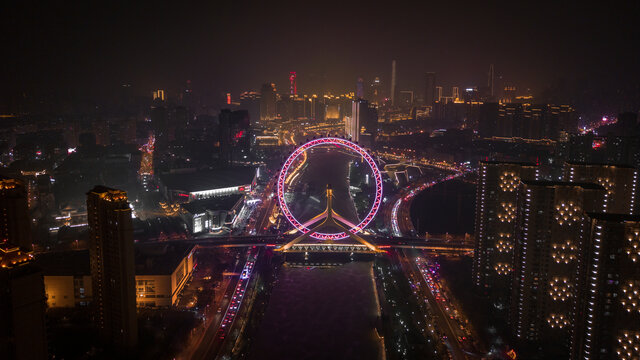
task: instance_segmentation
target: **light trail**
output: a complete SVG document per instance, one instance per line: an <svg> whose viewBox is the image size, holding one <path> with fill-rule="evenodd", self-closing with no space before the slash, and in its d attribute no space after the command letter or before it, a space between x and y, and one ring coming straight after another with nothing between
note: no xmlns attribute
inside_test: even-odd
<svg viewBox="0 0 640 360"><path fill-rule="evenodd" d="M222 340L227 336L231 329L238 311L239 310L247 288L250 281L254 265L255 265L257 250L253 248L247 251L247 261L246 261L241 274L226 311L217 333L217 337Z"/></svg>

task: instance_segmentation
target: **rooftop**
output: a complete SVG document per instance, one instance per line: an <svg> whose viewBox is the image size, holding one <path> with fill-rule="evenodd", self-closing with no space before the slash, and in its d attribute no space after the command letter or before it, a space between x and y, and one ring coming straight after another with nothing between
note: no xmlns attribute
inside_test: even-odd
<svg viewBox="0 0 640 360"><path fill-rule="evenodd" d="M135 275L170 275L177 267L184 257L188 255L195 246L191 244L171 243L172 244L163 243L159 244L135 244ZM90 275L90 259L88 250L80 250L78 251L70 251L46 253L38 254L33 262L43 269L44 276L77 276Z"/></svg>
<svg viewBox="0 0 640 360"><path fill-rule="evenodd" d="M602 185L591 183L568 182L560 181L535 180L534 180L523 180L522 182L527 185L552 187L556 186L581 187L585 189L595 189L606 190Z"/></svg>
<svg viewBox="0 0 640 360"><path fill-rule="evenodd" d="M192 214L196 214L203 213L207 210L231 210L235 205L244 195L240 194L230 195L221 197L217 197L201 200L194 201L189 203L185 203L181 205L183 209Z"/></svg>
<svg viewBox="0 0 640 360"><path fill-rule="evenodd" d="M606 163L586 162L578 162L568 161L567 160L566 165L573 166L604 166L609 167L628 168L633 169L634 167L629 165L619 164Z"/></svg>
<svg viewBox="0 0 640 360"><path fill-rule="evenodd" d="M80 250L78 251L74 251L54 252L37 254L34 263L42 268L44 276L75 276L90 275L90 265L89 250Z"/></svg>
<svg viewBox="0 0 640 360"><path fill-rule="evenodd" d="M135 271L136 275L171 275L176 269L180 263L194 248L194 244L174 243L170 244L140 244L135 247Z"/></svg>
<svg viewBox="0 0 640 360"><path fill-rule="evenodd" d="M616 222L640 222L640 215L619 214L605 213L586 213L592 219L607 221Z"/></svg>
<svg viewBox="0 0 640 360"><path fill-rule="evenodd" d="M520 162L502 161L488 160L484 161L484 160L479 162L482 164L499 165L508 165L529 166L539 166L535 163L527 162Z"/></svg>
<svg viewBox="0 0 640 360"><path fill-rule="evenodd" d="M162 183L168 188L174 190L182 190L188 192L192 192L233 187L235 186L251 184L256 174L256 168L250 167L240 167L236 168L198 171L192 173L182 174L177 174L165 173L159 175Z"/></svg>

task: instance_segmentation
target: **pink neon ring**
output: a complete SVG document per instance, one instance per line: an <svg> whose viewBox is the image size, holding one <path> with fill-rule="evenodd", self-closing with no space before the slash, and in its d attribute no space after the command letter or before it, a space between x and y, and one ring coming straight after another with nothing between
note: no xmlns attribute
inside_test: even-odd
<svg viewBox="0 0 640 360"><path fill-rule="evenodd" d="M298 156L308 149L316 146L329 144L345 146L359 154L367 163L370 167L374 176L376 187L376 195L372 207L369 212L361 222L348 230L352 233L356 233L362 231L373 219L378 211L382 201L382 176L373 158L368 154L366 150L353 142L345 139L330 137L312 140L298 147L286 160L279 174L277 186L277 195L281 210L289 222L299 231L303 233L307 233L311 230L306 227L295 218L291 213L284 199L284 191L286 176L290 167ZM316 239L323 240L338 240L347 238L348 236L345 232L337 233L319 233L315 232L309 236Z"/></svg>

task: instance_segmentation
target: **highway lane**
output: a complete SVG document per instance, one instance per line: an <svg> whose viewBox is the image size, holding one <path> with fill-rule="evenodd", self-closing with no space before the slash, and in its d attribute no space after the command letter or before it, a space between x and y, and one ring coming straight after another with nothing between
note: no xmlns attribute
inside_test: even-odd
<svg viewBox="0 0 640 360"><path fill-rule="evenodd" d="M435 315L438 328L446 335L446 342L449 346L449 349L454 360L466 360L467 358L462 345L458 340L459 332L457 325L452 322L442 305L437 299L431 288L427 284L419 270L413 257L408 256L401 250L396 252L399 261L407 277L414 278L414 283L419 284L419 289L428 302Z"/></svg>
<svg viewBox="0 0 640 360"><path fill-rule="evenodd" d="M183 359L210 359L209 354L217 349L216 338L217 333L223 320L223 316L228 310L234 290L237 286L241 272L245 263L245 257L239 259L234 268L232 275L229 276L227 283L223 291L217 297L219 302L217 303L221 310L220 313L216 313L206 326L206 329L199 340L190 351L185 352L188 356L183 357Z"/></svg>

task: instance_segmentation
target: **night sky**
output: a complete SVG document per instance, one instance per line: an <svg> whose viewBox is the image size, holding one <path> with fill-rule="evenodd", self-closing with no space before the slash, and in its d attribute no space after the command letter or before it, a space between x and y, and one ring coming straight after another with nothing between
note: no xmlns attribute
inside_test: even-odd
<svg viewBox="0 0 640 360"><path fill-rule="evenodd" d="M640 6L637 1L605 2L593 7L584 2L536 2L531 5L519 1L499 2L430 1L414 2L332 2L210 1L186 5L179 1L165 2L50 2L46 5L30 1L13 1L0 9L2 32L2 96L11 96L19 92L109 95L123 83L131 84L139 93L147 93L154 88L178 89L191 79L195 89L236 92L259 88L261 83L274 80L280 89L286 85L288 71L298 71L299 89L303 92L352 90L358 76L370 82L375 75L388 82L391 59L398 60L399 89L410 88L421 90L422 72L436 71L438 85L485 85L489 64L495 64L496 73L521 90L531 88L533 93L549 92L576 99L586 93L627 94L639 91L640 39L637 22Z"/></svg>

